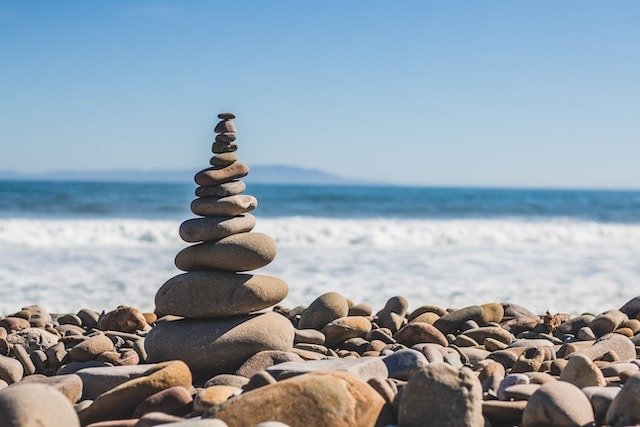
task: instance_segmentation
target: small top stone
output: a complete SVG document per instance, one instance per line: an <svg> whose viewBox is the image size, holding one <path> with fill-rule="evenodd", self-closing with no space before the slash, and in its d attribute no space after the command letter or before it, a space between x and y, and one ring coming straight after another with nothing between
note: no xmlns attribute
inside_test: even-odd
<svg viewBox="0 0 640 427"><path fill-rule="evenodd" d="M228 112L218 113L217 117L222 120L226 120L235 119L236 117L234 113Z"/></svg>

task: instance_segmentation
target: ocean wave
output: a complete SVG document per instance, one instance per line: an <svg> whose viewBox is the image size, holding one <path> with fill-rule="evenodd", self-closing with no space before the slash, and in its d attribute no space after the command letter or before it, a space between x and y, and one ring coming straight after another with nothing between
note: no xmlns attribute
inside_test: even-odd
<svg viewBox="0 0 640 427"><path fill-rule="evenodd" d="M485 219L481 220L442 220L342 219L302 217L259 218L256 230L271 234L281 247L332 247L409 248L455 246L507 246L540 245L544 246L610 244L638 247L640 240L640 224L616 224L569 220L550 220L538 221ZM183 244L178 235L179 222L167 220L111 219L2 219L0 223L0 247L54 248L61 247L171 247Z"/></svg>

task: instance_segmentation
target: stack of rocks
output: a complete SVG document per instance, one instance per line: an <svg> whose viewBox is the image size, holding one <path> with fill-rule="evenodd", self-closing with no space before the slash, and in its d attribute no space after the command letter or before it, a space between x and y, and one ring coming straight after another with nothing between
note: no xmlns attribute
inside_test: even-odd
<svg viewBox="0 0 640 427"><path fill-rule="evenodd" d="M196 375L210 375L233 372L255 353L265 350L287 350L293 346L294 329L286 318L276 313L254 313L280 302L287 296L288 288L285 282L275 277L240 273L263 267L276 257L276 245L272 238L263 233L251 232L257 220L249 212L257 207L256 197L241 194L247 186L240 179L249 173L248 166L238 161L234 115L229 112L217 115L221 120L215 127L216 136L212 148L214 155L210 161L211 167L198 172L195 176L197 198L191 204L191 212L202 217L185 221L180 228L180 236L184 241L195 244L184 249L176 256L175 265L186 273L170 278L158 291L155 299L156 309L160 314L179 316L183 319L159 323L147 336L145 345L150 361L184 360Z"/></svg>

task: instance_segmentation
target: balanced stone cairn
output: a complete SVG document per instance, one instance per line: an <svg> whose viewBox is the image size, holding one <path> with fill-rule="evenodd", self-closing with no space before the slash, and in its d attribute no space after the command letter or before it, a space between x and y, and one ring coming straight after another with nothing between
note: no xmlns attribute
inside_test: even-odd
<svg viewBox="0 0 640 427"><path fill-rule="evenodd" d="M150 361L183 360L196 375L209 376L221 373L232 373L254 354L266 350L288 351L293 345L294 329L288 319L275 312L255 313L282 301L288 293L287 284L279 278L242 273L260 268L270 263L276 256L276 244L270 236L252 231L256 223L255 217L248 213L257 207L256 197L241 194L247 186L240 179L249 173L249 168L238 160L234 113L223 113L218 115L221 120L215 127L216 136L212 148L214 155L209 162L212 166L197 173L195 177L197 198L191 204L192 212L201 217L188 220L181 224L179 232L184 241L195 244L179 252L175 260L176 267L186 272L170 279L160 288L155 297L156 310L162 315L174 315L185 319L161 322L146 336L145 345Z"/></svg>

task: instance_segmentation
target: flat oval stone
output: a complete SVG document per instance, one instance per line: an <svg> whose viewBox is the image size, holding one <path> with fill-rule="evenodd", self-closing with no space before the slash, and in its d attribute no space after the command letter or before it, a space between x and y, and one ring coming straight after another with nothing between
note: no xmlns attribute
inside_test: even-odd
<svg viewBox="0 0 640 427"><path fill-rule="evenodd" d="M239 156L234 152L228 152L226 153L221 153L214 156L210 159L210 164L214 166L227 166L233 163L239 159Z"/></svg>
<svg viewBox="0 0 640 427"><path fill-rule="evenodd" d="M235 180L229 182L218 185L212 186L201 186L196 188L195 195L199 197L223 197L230 196L242 193L246 188L245 182L239 180Z"/></svg>
<svg viewBox="0 0 640 427"><path fill-rule="evenodd" d="M290 321L278 313L268 312L269 313L218 319L194 320L190 319L162 322L151 329L145 339L145 347L150 361L171 360L183 360L196 374L210 377L223 373L235 372L245 361L258 352L267 350L288 351L293 345L294 329Z"/></svg>
<svg viewBox="0 0 640 427"><path fill-rule="evenodd" d="M236 141L237 136L236 133L221 133L223 134L218 134L214 137L216 142L229 143Z"/></svg>
<svg viewBox="0 0 640 427"><path fill-rule="evenodd" d="M237 151L239 145L235 142L227 142L215 141L212 145L211 151L215 154L217 154L233 152Z"/></svg>
<svg viewBox="0 0 640 427"><path fill-rule="evenodd" d="M155 301L156 307L161 313L193 318L222 317L249 313L269 307L279 302L285 298L288 292L288 285L279 278L261 275L238 274L219 271L195 271L176 276L168 280L159 290L156 294Z"/></svg>
<svg viewBox="0 0 640 427"><path fill-rule="evenodd" d="M267 265L275 258L277 250L276 245L271 237L262 233L241 233L227 237L216 242L205 242L185 248L177 254L175 261L176 266L183 271L209 270L214 269L239 272L253 270Z"/></svg>
<svg viewBox="0 0 640 427"><path fill-rule="evenodd" d="M228 217L214 217L191 219L182 223L179 230L180 237L187 242L212 241L216 241L234 234L249 232L253 229L256 223L255 217L249 213L243 215Z"/></svg>
<svg viewBox="0 0 640 427"><path fill-rule="evenodd" d="M197 184L203 186L213 186L236 180L245 176L250 172L248 166L240 162L235 162L227 167L213 167L202 170L195 175L194 179Z"/></svg>
<svg viewBox="0 0 640 427"><path fill-rule="evenodd" d="M222 120L228 120L235 119L236 117L234 113L228 112L218 113L217 117Z"/></svg>
<svg viewBox="0 0 640 427"><path fill-rule="evenodd" d="M248 195L236 195L220 198L206 197L193 200L191 204L191 210L194 214L208 217L213 216L233 216L247 213L255 209L258 203L255 197Z"/></svg>

